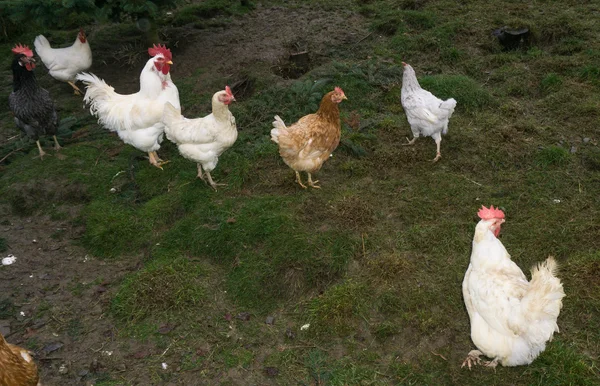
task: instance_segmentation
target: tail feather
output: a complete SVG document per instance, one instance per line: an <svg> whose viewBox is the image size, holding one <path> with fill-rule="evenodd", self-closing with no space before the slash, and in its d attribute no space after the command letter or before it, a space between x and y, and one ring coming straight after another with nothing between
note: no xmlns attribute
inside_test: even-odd
<svg viewBox="0 0 600 386"><path fill-rule="evenodd" d="M528 340L533 343L542 344L552 338L553 333L560 331L556 322L562 307L562 299L565 295L561 281L555 276L558 270L557 263L552 256L545 261L532 268L532 277L527 294L523 297L521 305L524 318L527 320L529 328L526 333Z"/></svg>
<svg viewBox="0 0 600 386"><path fill-rule="evenodd" d="M43 56L44 56L47 51L47 50L52 48L49 42L46 37L42 35L38 35L35 39L34 41L34 45L36 53L42 58L42 62L44 60Z"/></svg>
<svg viewBox="0 0 600 386"><path fill-rule="evenodd" d="M181 114L179 110L177 110L170 102L166 102L163 114L162 121L165 126L165 132L170 140L169 135L171 127L177 123L182 121L185 118Z"/></svg>
<svg viewBox="0 0 600 386"><path fill-rule="evenodd" d="M279 137L281 133L282 130L287 130L287 128L283 120L277 115L273 118L275 119L272 124L274 128L271 131L271 138L275 143L279 143Z"/></svg>
<svg viewBox="0 0 600 386"><path fill-rule="evenodd" d="M113 87L109 86L105 81L90 73L81 73L76 76L76 79L82 81L86 86L86 92L84 96L84 102L90 105L90 113L99 118L99 122L111 131L115 131L123 129L129 130L134 127L135 121L128 116L131 114L125 114L128 105L123 103L126 96L116 93Z"/></svg>

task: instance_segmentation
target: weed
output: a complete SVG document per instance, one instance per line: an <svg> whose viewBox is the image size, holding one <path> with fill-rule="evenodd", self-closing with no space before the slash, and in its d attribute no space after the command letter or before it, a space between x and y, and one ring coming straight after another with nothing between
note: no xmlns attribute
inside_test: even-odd
<svg viewBox="0 0 600 386"><path fill-rule="evenodd" d="M537 157L537 164L544 167L553 166L561 166L565 165L568 161L570 157L569 151L559 146L549 146L538 152Z"/></svg>
<svg viewBox="0 0 600 386"><path fill-rule="evenodd" d="M135 322L150 316L157 317L171 313L175 313L200 308L205 300L205 289L201 281L203 273L202 269L197 265L184 258L179 258L173 261L154 261L141 271L126 278L111 304L111 310L116 317L127 322Z"/></svg>

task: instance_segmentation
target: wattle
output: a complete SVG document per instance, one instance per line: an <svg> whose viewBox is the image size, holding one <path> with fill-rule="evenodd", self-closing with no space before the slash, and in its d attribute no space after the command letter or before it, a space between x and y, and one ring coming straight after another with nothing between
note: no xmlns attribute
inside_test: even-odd
<svg viewBox="0 0 600 386"><path fill-rule="evenodd" d="M35 64L33 63L26 63L25 66L28 71L32 71L35 67Z"/></svg>
<svg viewBox="0 0 600 386"><path fill-rule="evenodd" d="M165 75L169 73L170 69L170 65L166 64L164 65L163 65L162 69L162 73Z"/></svg>

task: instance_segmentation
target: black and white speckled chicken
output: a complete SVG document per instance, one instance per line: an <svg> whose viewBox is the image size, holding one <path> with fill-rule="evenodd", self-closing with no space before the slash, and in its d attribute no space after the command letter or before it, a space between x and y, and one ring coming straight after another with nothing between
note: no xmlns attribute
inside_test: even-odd
<svg viewBox="0 0 600 386"><path fill-rule="evenodd" d="M39 137L43 135L53 135L56 150L60 149L56 136L59 121L54 102L50 97L49 92L38 85L33 70L35 67L35 61L32 50L28 46L17 45L11 50L15 56L12 63L13 77L13 91L9 96L9 105L10 109L14 115L16 125L31 139L36 141L41 159L46 154L43 150L39 141Z"/></svg>

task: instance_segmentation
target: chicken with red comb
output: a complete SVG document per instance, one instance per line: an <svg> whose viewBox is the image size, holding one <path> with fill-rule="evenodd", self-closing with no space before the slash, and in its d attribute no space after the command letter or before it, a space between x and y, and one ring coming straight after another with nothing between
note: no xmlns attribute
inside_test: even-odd
<svg viewBox="0 0 600 386"><path fill-rule="evenodd" d="M17 126L24 133L31 139L35 141L41 158L46 154L42 148L39 140L42 135L52 135L54 140L56 150L60 149L56 136L59 121L54 102L51 98L48 91L40 87L37 83L34 71L35 67L35 61L32 50L29 47L18 44L12 50L14 57L12 64L13 78L13 91L9 96L9 107L14 116L14 120Z"/></svg>
<svg viewBox="0 0 600 386"><path fill-rule="evenodd" d="M478 213L480 220L475 229L470 262L462 284L463 297L470 321L472 341L478 349L470 351L462 365L469 368L481 362L480 356L484 355L491 359L486 365L494 368L498 363L504 366L514 366L530 364L545 349L547 344L558 329L557 321L562 305L562 299L565 295L561 281L556 277L557 264L552 256L532 268L530 281L511 258L498 236L501 224L505 222L505 213L498 208L482 206Z"/></svg>
<svg viewBox="0 0 600 386"><path fill-rule="evenodd" d="M77 75L77 79L82 81L88 86L83 100L90 105L90 112L99 118L99 122L106 128L117 133L122 141L148 153L149 160L152 165L161 169L166 162L159 158L157 153L164 136L164 125L162 121L162 115L166 104L170 103L177 111L181 110L178 89L171 79L170 70L172 63L171 51L162 45L155 45L147 50L151 58L147 61L140 75L140 89L137 93L125 95L116 93L113 88L93 74L83 73Z"/></svg>
<svg viewBox="0 0 600 386"><path fill-rule="evenodd" d="M77 74L90 68L92 64L92 52L84 30L80 29L74 42L71 46L60 48L52 47L49 41L43 34L36 37L34 43L37 53L48 70L50 76L57 80L68 83L73 88L75 95L82 95L81 91L75 83Z"/></svg>
<svg viewBox="0 0 600 386"><path fill-rule="evenodd" d="M306 172L308 176L308 185L314 188L320 188L317 181L312 181L312 174L319 170L339 144L341 133L341 126L339 105L342 101L347 99L343 90L339 87L335 87L333 91L325 94L316 113L307 115L301 118L295 123L288 127L280 117L276 115L271 132L271 138L279 147L279 152L284 162L295 171L296 181L304 190L307 186L303 184L300 175L300 171Z"/></svg>

